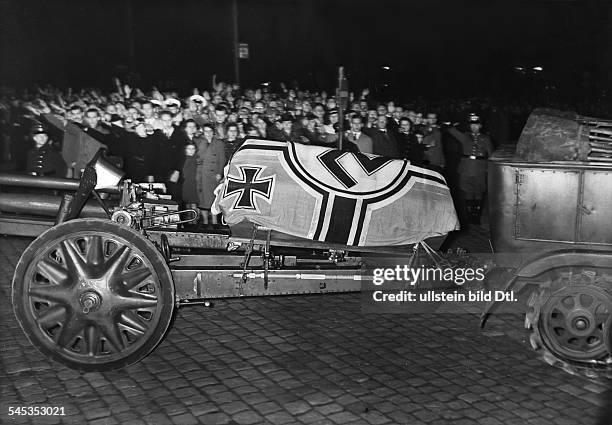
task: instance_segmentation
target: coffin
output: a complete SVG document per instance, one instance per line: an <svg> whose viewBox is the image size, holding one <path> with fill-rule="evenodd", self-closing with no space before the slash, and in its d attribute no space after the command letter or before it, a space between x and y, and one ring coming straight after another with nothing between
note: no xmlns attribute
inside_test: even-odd
<svg viewBox="0 0 612 425"><path fill-rule="evenodd" d="M213 211L220 211L233 233L244 233L245 225L249 224L271 228L274 234L302 241L312 241L320 245L358 247L384 247L413 244L432 237L442 236L460 227L449 190L444 179L439 173L410 165L409 161L392 159L368 154L357 154L324 147L272 141L247 140L233 156L225 169L223 181L216 190L216 198Z"/></svg>

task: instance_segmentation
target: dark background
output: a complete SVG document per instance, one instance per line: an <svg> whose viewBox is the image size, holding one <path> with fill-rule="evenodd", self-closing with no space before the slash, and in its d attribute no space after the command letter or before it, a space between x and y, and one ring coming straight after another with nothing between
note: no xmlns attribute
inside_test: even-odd
<svg viewBox="0 0 612 425"><path fill-rule="evenodd" d="M551 89L572 96L597 96L610 87L612 63L612 7L608 1L590 0L376 0L237 0L239 13L239 41L249 43L250 59L240 61L241 82L246 86L268 81L295 81L310 88L332 88L337 66L344 65L349 73L351 87L387 87L414 95L430 96L526 94ZM80 0L0 0L1 37L0 76L2 83L14 86L28 86L35 82L77 87L87 85L111 88L111 77L117 76L137 82L146 88L153 83L170 88L208 87L213 73L226 82L233 80L232 0ZM533 72L533 66L543 66L544 72ZM514 70L515 65L525 68L525 73Z"/></svg>

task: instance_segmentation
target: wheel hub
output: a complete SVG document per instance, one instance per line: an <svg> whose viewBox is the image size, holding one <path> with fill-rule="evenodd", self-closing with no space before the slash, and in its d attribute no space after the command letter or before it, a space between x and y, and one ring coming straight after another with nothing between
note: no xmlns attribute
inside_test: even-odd
<svg viewBox="0 0 612 425"><path fill-rule="evenodd" d="M88 314L88 313L96 311L100 307L102 303L102 299L101 295L94 291L86 291L81 294L79 299L79 303L84 314Z"/></svg>
<svg viewBox="0 0 612 425"><path fill-rule="evenodd" d="M591 311L584 309L576 308L575 310L571 311L568 315L566 322L567 327L573 334L581 336L587 336L595 331L594 326L596 326L597 318L593 315Z"/></svg>
<svg viewBox="0 0 612 425"><path fill-rule="evenodd" d="M13 300L17 303L15 312L28 338L42 351L65 364L80 370L105 370L134 362L145 355L159 342L170 322L174 297L170 273L162 256L133 231L113 222L102 222L91 225L77 220L60 225L41 240L36 240L37 247L28 249L18 265L13 285Z"/></svg>
<svg viewBox="0 0 612 425"><path fill-rule="evenodd" d="M550 295L542 306L539 327L543 341L552 352L568 360L581 362L601 359L608 351L606 347L606 322L609 318L612 311L612 297L605 289L595 284L574 284L565 287Z"/></svg>
<svg viewBox="0 0 612 425"><path fill-rule="evenodd" d="M581 317L577 319L575 319L574 324L575 329L576 329L579 331L583 331L589 326L589 322L588 319Z"/></svg>

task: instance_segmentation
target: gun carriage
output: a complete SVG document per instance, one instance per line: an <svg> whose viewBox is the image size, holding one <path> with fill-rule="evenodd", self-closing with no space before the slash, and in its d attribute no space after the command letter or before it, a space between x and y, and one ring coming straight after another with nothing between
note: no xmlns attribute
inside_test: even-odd
<svg viewBox="0 0 612 425"><path fill-rule="evenodd" d="M290 143L253 140L247 141L233 157L217 194L218 206L230 227L229 233L194 231L182 227L198 217L194 210L179 211L176 201L153 195L151 185L120 181L121 175L98 155L88 164L80 181L10 175L0 176L3 191L0 195L0 233L38 236L24 252L16 268L13 283L13 300L16 316L29 340L44 354L72 368L84 371L118 369L142 359L161 341L169 326L174 310L181 305L208 304L220 298L360 291L364 274L365 255L412 254L414 245L427 239L436 247L447 233L458 226L450 193L439 173L411 166L408 162ZM64 196L11 194L11 188L28 186L63 192ZM405 211L407 204L414 204L414 213L387 221L391 214Z"/></svg>

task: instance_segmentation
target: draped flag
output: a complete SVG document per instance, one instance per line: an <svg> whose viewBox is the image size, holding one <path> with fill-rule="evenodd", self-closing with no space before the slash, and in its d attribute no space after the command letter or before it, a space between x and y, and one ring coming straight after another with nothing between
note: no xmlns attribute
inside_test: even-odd
<svg viewBox="0 0 612 425"><path fill-rule="evenodd" d="M390 246L416 243L430 237L444 235L459 228L457 217L449 190L444 179L439 173L410 165L409 161L392 159L370 154L358 154L325 147L259 140L247 140L233 156L225 171L224 182L217 188L215 205L223 214L230 227L245 220L293 236L317 241L355 246Z"/></svg>

